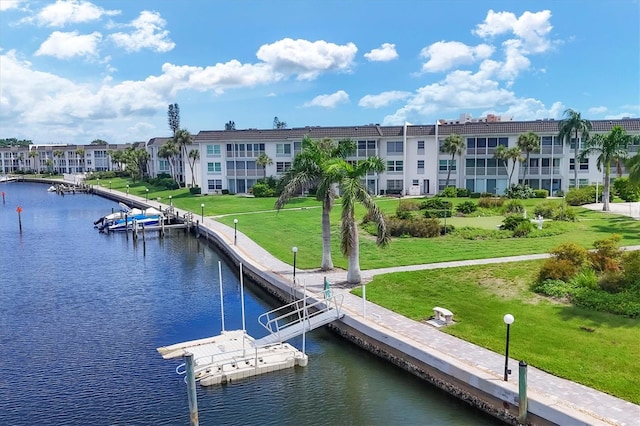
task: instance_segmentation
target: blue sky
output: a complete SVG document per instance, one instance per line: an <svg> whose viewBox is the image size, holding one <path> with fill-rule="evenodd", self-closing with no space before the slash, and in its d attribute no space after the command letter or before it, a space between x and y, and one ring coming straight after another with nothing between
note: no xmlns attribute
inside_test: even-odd
<svg viewBox="0 0 640 426"><path fill-rule="evenodd" d="M195 134L202 130L222 129L232 119L238 128L272 128L274 115L290 127L383 124L429 124L440 118L453 119L466 112L477 118L492 113L518 120L561 118L565 108L573 108L589 119L640 117L640 6L637 0L588 1L578 0L557 1L395 0L321 0L233 0L160 0L58 1L0 0L0 138L17 137L40 143L88 143L99 138L115 144L168 136L167 105L179 103L182 127Z"/></svg>

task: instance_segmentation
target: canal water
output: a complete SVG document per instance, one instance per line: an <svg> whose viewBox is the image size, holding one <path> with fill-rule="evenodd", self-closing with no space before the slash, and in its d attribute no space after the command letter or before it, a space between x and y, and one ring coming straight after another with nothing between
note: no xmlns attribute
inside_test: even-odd
<svg viewBox="0 0 640 426"><path fill-rule="evenodd" d="M206 245L176 229L164 240L148 234L145 246L121 234L103 235L93 228L93 221L119 207L112 201L86 194L60 196L46 191L48 185L23 183L0 184L6 199L0 210L0 425L187 425L189 421L185 382L174 372L177 362L163 360L156 350L159 346L220 334L221 320L218 273L219 254ZM307 334L306 349L310 360L307 367L280 371L218 387L198 388L200 425L470 425L500 423L323 329ZM257 338L267 333L257 323L258 315L280 305L259 289L246 282L245 303L248 333ZM241 329L239 283L233 270L222 262L226 329ZM19 233L18 206L23 230ZM301 349L301 339L291 342Z"/></svg>

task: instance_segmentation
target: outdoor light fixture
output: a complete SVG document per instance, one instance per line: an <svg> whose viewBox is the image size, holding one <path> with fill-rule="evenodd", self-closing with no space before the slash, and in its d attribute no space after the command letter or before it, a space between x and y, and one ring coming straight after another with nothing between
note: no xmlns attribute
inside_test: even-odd
<svg viewBox="0 0 640 426"><path fill-rule="evenodd" d="M109 188L111 193L112 186L111 183L112 185L112 181L110 179L109 184Z"/></svg>
<svg viewBox="0 0 640 426"><path fill-rule="evenodd" d="M234 245L236 245L237 241L237 229L238 219L234 219Z"/></svg>
<svg viewBox="0 0 640 426"><path fill-rule="evenodd" d="M293 280L295 286L296 278L296 260L298 249L296 246L292 247L293 257Z"/></svg>
<svg viewBox="0 0 640 426"><path fill-rule="evenodd" d="M126 187L126 193L128 197L129 195L129 184L127 184Z"/></svg>
<svg viewBox="0 0 640 426"><path fill-rule="evenodd" d="M149 189L147 188L145 189L146 193L146 197L145 198L147 202L148 200Z"/></svg>
<svg viewBox="0 0 640 426"><path fill-rule="evenodd" d="M514 323L515 320L513 315L507 314L503 316L503 320L506 325L506 341L505 358L504 377L504 381L508 381L508 376L511 372L508 367L509 348L510 330L510 325Z"/></svg>
<svg viewBox="0 0 640 426"><path fill-rule="evenodd" d="M204 220L204 203L202 203L201 206L201 213L202 223Z"/></svg>
<svg viewBox="0 0 640 426"><path fill-rule="evenodd" d="M170 196L168 197L170 202L170 207L172 207L172 195L168 195Z"/></svg>

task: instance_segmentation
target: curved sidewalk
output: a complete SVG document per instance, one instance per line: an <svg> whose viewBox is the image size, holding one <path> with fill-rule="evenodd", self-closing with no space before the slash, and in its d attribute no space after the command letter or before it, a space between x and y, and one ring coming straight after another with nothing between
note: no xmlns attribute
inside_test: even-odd
<svg viewBox="0 0 640 426"><path fill-rule="evenodd" d="M332 288L344 295L343 309L347 315L372 327L383 329L387 333L418 348L444 353L466 368L472 370L485 379L502 383L506 387L518 393L518 360L510 359L510 367L514 372L507 383L503 381L504 365L504 355L493 352L442 332L432 326L412 320L370 302L366 302L366 318L363 318L363 299L352 294L347 289ZM534 397L557 410L567 412L578 421L574 424L613 425L640 425L640 406L631 403L585 386L549 374L530 366L528 370L528 392L530 400ZM237 232L237 244L233 247L234 229L214 220L205 217L203 225L217 232L238 253L252 263L261 265L264 270L279 275L288 282L292 282L292 266L276 258L241 232ZM362 271L363 280L368 281L375 275L387 273L495 263L513 262L545 258L548 254L529 255L405 266ZM325 277L331 282L346 282L346 271L339 270L330 272L296 270L296 278L300 285L305 285L308 291L317 293L323 290ZM632 246L625 249L640 250L640 246Z"/></svg>

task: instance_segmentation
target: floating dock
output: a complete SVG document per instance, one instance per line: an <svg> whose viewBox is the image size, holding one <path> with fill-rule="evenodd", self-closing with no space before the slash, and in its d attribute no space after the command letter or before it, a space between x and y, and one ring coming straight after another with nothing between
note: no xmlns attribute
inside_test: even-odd
<svg viewBox="0 0 640 426"><path fill-rule="evenodd" d="M258 318L258 322L270 333L261 339L255 339L247 334L245 330L222 331L220 335L207 338L189 341L163 347L157 349L164 359L181 359L189 355L193 355L195 381L204 386L222 384L245 378L296 366L307 366L308 358L304 351L304 333L336 320L344 315L341 311L343 295L329 295L324 293L311 299L312 303L308 304L307 299L299 300L263 314ZM303 351L299 350L285 341L299 335L303 335ZM176 368L176 373L182 375L187 374L187 367L184 362Z"/></svg>

